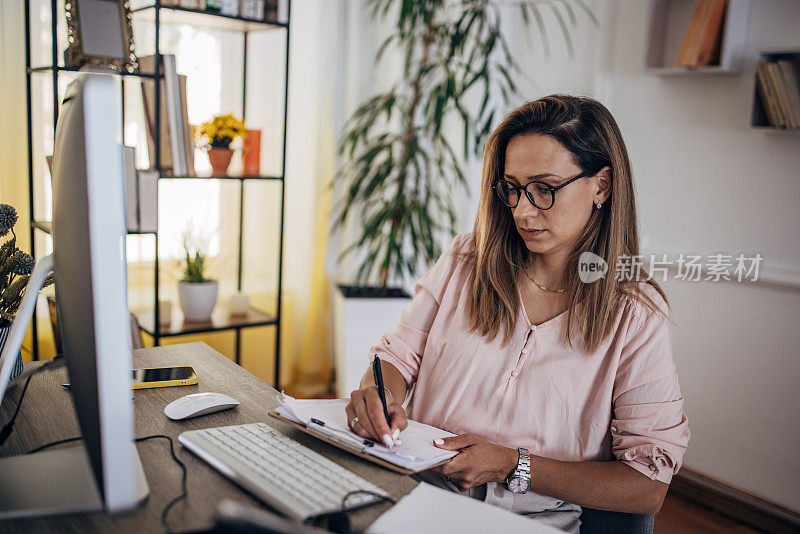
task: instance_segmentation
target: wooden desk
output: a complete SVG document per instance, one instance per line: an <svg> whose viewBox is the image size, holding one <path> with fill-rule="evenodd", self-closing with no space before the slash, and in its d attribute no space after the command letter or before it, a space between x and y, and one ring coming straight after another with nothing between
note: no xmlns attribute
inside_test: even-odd
<svg viewBox="0 0 800 534"><path fill-rule="evenodd" d="M411 491L418 484L413 479L382 468L325 444L268 416L268 412L278 406L274 389L203 343L191 343L136 350L133 354L134 367L192 365L199 375L199 385L139 390L134 392L135 436L140 437L164 433L174 440L177 455L187 466L188 497L170 510L169 524L175 531L196 530L211 527L219 500L227 498L259 506L266 506L244 492L178 443L178 434L187 430L256 422L265 422L384 489L396 500ZM149 499L135 511L114 516L103 514L80 514L50 518L0 522L0 532L64 531L69 532L164 532L159 518L165 505L181 491L181 471L169 454L168 443L164 439L145 441L137 445L150 488ZM80 434L70 393L60 385L66 381L66 368L40 373L32 378L12 435L0 451L0 456L9 456L23 453L41 445ZM172 401L187 394L207 391L229 394L242 403L235 409L185 421L171 421L164 415L163 408ZM351 513L351 521L354 529L363 530L391 506L385 503ZM0 408L0 422L9 420L22 386L18 384L11 387Z"/></svg>

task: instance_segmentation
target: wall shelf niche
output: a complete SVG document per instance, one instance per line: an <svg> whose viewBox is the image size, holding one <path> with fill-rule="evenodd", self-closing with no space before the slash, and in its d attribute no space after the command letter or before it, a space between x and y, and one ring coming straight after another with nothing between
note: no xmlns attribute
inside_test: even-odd
<svg viewBox="0 0 800 534"><path fill-rule="evenodd" d="M753 88L753 101L751 115L750 125L753 130L759 131L774 135L793 136L800 136L800 129L787 129L772 126L769 121L763 101L759 92L754 73ZM759 54L759 60L773 61L782 60L786 60L792 62L795 66L796 72L800 74L800 49L796 50L784 50L764 51Z"/></svg>
<svg viewBox="0 0 800 534"><path fill-rule="evenodd" d="M662 76L700 75L715 74L735 74L740 72L742 68L746 44L750 7L750 0L727 0L723 19L722 36L719 63L702 67L692 68L678 66L677 62L696 0L651 0L649 9L645 61L645 71Z"/></svg>

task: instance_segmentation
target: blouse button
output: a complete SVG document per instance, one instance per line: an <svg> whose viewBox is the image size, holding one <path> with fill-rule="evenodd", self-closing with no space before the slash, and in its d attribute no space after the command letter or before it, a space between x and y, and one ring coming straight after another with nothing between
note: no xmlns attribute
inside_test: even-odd
<svg viewBox="0 0 800 534"><path fill-rule="evenodd" d="M511 374L512 377L517 377L519 373L516 371L512 371Z"/></svg>
<svg viewBox="0 0 800 534"><path fill-rule="evenodd" d="M615 432L617 432L618 428L615 426L611 426L611 430Z"/></svg>
<svg viewBox="0 0 800 534"><path fill-rule="evenodd" d="M529 351L529 349L528 348L524 348L521 350L521 354L524 355L526 355Z"/></svg>
<svg viewBox="0 0 800 534"><path fill-rule="evenodd" d="M654 464L650 464L649 467L650 469L654 471L656 470L656 466Z"/></svg>
<svg viewBox="0 0 800 534"><path fill-rule="evenodd" d="M535 331L537 327L535 326L537 325L531 325L530 328L531 331Z"/></svg>

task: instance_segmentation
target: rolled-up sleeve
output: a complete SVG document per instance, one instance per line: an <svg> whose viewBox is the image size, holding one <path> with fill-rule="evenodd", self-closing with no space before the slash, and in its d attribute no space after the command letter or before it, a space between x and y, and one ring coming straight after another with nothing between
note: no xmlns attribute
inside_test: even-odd
<svg viewBox="0 0 800 534"><path fill-rule="evenodd" d="M392 364L399 370L410 387L416 380L429 333L439 308L442 296L457 263L456 256L464 242L466 233L456 237L451 245L440 257L434 266L415 285L413 300L408 308L402 312L400 322L392 332L384 334L369 350L369 355L376 354L382 360Z"/></svg>
<svg viewBox="0 0 800 534"><path fill-rule="evenodd" d="M648 312L632 339L627 343L622 353L614 387L613 416L611 423L612 451L616 458L652 479L669 484L674 474L679 471L690 436L687 417L684 412L684 399L680 391L677 373L672 355L668 321L661 313Z"/></svg>

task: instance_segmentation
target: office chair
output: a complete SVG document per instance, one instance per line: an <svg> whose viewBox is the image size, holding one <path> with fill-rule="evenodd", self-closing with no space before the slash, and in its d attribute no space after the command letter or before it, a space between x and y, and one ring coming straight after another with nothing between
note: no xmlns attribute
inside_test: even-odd
<svg viewBox="0 0 800 534"><path fill-rule="evenodd" d="M642 514L634 514L611 511L600 510L583 507L580 517L581 523L580 530L581 534L652 534L654 526L654 515Z"/></svg>

